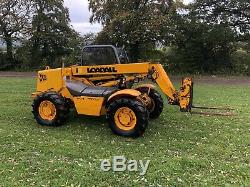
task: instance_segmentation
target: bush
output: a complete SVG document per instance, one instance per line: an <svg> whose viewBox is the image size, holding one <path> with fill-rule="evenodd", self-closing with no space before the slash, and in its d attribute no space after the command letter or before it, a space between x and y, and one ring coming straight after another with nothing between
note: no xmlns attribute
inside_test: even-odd
<svg viewBox="0 0 250 187"><path fill-rule="evenodd" d="M163 52L164 54L161 60L161 64L163 64L164 68L169 72L175 74L180 74L185 73L196 74L205 73L201 70L202 62L201 53L196 52L194 51L186 51L182 49L178 49L177 47L167 47L163 49Z"/></svg>
<svg viewBox="0 0 250 187"><path fill-rule="evenodd" d="M239 74L246 75L250 76L250 53L242 49L240 49L238 50L231 55L231 60L232 66L234 73Z"/></svg>

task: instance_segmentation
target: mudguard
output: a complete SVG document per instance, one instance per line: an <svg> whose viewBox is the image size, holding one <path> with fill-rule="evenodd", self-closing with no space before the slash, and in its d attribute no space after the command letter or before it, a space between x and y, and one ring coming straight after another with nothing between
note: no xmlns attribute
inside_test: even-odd
<svg viewBox="0 0 250 187"><path fill-rule="evenodd" d="M125 97L127 96L129 97L133 97L135 98L141 95L141 92L138 91L134 89L123 89L125 90L121 90L116 92L109 97L107 101L108 103L112 101L113 99L122 97L126 96Z"/></svg>
<svg viewBox="0 0 250 187"><path fill-rule="evenodd" d="M137 85L139 86L135 87L136 90L140 88L148 88L152 89L156 88L156 86L152 84L140 84L142 85Z"/></svg>

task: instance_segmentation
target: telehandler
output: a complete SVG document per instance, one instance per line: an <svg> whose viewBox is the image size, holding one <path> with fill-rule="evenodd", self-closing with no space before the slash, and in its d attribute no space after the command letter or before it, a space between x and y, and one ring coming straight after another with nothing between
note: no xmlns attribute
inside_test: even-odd
<svg viewBox="0 0 250 187"><path fill-rule="evenodd" d="M36 92L32 94L33 99L33 111L34 117L40 125L53 126L61 125L66 119L71 107L75 108L77 113L81 115L100 116L105 114L111 129L115 134L124 136L137 137L142 135L145 131L148 125L149 118L158 118L163 110L163 99L153 84L143 84L134 86L134 83L138 83L146 79L156 83L162 91L167 97L169 104L179 106L181 112L190 112L192 107L193 89L193 82L192 78L184 78L179 92L175 89L166 72L161 64L148 62L140 63L129 63L125 52L119 52L114 46L108 45L92 45L83 48L81 64L54 69L48 67L44 70L38 72Z"/></svg>

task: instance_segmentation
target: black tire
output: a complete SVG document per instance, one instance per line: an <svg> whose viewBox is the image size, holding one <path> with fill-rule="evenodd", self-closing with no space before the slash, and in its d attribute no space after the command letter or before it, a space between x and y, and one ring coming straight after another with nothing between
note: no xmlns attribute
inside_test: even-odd
<svg viewBox="0 0 250 187"><path fill-rule="evenodd" d="M162 97L160 93L154 89L151 88L149 94L148 93L149 88L144 87L136 89L142 93L147 93L150 98L151 98L153 102L153 106L152 108L148 108L149 112L149 116L151 119L155 119L159 117L163 110L164 104L163 106L163 101Z"/></svg>
<svg viewBox="0 0 250 187"><path fill-rule="evenodd" d="M123 98L115 100L108 105L107 112L107 118L109 122L109 125L111 129L115 134L128 137L133 137L135 138L143 135L148 125L148 116L149 118L148 112L145 106L139 101L133 98ZM133 129L130 130L126 130L119 128L115 121L115 114L118 109L123 108L123 107L127 107L133 111L136 117L136 123Z"/></svg>
<svg viewBox="0 0 250 187"><path fill-rule="evenodd" d="M39 95L35 98L32 106L33 110L32 112L37 123L43 126L59 126L63 124L67 118L69 112L69 108L66 102L65 98L58 94L54 92L47 92L40 95ZM39 113L39 108L40 104L44 101L49 101L54 104L54 105L56 109L56 113L55 117L51 120L49 120L43 119Z"/></svg>

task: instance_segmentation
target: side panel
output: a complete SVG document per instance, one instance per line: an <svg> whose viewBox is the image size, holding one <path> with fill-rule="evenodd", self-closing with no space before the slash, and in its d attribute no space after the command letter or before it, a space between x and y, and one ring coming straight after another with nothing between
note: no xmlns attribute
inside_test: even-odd
<svg viewBox="0 0 250 187"><path fill-rule="evenodd" d="M60 68L56 69L52 69L41 71L38 72L37 79L37 92L44 92L49 90L54 91L58 91L62 89L63 88L63 84L62 69Z"/></svg>
<svg viewBox="0 0 250 187"><path fill-rule="evenodd" d="M138 63L134 64L124 64L108 65L90 66L80 66L72 67L73 76L74 75L107 75L126 74L139 74L139 73L143 74L147 74L149 70L149 63Z"/></svg>
<svg viewBox="0 0 250 187"><path fill-rule="evenodd" d="M80 97L73 97L73 100L78 114L88 115L95 116L100 116L101 114L102 106L104 102L104 98L102 97L92 97L82 96Z"/></svg>

